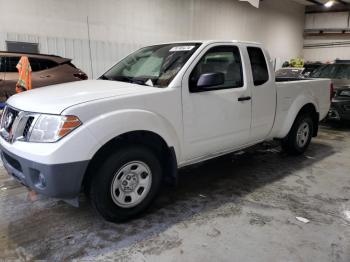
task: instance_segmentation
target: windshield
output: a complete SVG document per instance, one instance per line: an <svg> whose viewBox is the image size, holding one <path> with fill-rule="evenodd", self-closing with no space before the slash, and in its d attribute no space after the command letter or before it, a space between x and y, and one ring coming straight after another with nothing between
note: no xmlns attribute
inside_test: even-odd
<svg viewBox="0 0 350 262"><path fill-rule="evenodd" d="M313 71L310 75L310 77L315 78L321 78L340 79L350 79L350 64L328 64L330 65L325 65L318 68Z"/></svg>
<svg viewBox="0 0 350 262"><path fill-rule="evenodd" d="M145 47L130 55L118 63L98 79L120 81L158 87L167 87L187 61L200 45L199 43L183 43L179 44L168 44Z"/></svg>

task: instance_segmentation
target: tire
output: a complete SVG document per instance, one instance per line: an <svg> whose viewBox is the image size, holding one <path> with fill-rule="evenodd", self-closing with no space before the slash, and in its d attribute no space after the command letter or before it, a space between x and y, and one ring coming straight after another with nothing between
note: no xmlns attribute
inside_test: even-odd
<svg viewBox="0 0 350 262"><path fill-rule="evenodd" d="M282 149L288 153L294 155L299 155L304 153L308 147L311 141L313 134L314 125L312 117L308 114L301 114L296 118L290 131L286 137L281 141ZM298 134L299 131L299 136Z"/></svg>
<svg viewBox="0 0 350 262"><path fill-rule="evenodd" d="M117 150L108 156L100 166L95 174L92 178L89 189L89 197L93 206L102 217L111 222L122 222L138 215L142 212L149 206L159 190L162 176L162 171L160 162L154 153L146 147L134 145Z"/></svg>

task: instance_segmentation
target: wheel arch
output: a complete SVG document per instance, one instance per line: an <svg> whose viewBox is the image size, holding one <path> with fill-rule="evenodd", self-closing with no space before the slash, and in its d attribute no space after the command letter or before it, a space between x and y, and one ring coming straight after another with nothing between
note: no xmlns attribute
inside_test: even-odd
<svg viewBox="0 0 350 262"><path fill-rule="evenodd" d="M295 121L297 117L303 114L310 114L311 117L313 121L313 137L316 137L318 133L318 126L319 118L319 114L316 110L316 108L314 104L313 103L309 103L305 105L299 110L299 111L297 115L294 120Z"/></svg>
<svg viewBox="0 0 350 262"><path fill-rule="evenodd" d="M150 149L156 154L160 161L163 171L164 176L163 178L167 183L172 184L176 184L177 180L177 159L174 147L169 145L162 136L154 132L145 130L134 130L136 131L131 131L118 135L107 142L99 148L90 161L88 165L87 170L84 176L82 183L82 187L86 188L89 186L91 179L94 174L96 170L102 162L105 156L109 154L118 148L128 147L126 146L130 145L142 145Z"/></svg>
<svg viewBox="0 0 350 262"><path fill-rule="evenodd" d="M304 114L307 113L311 115L313 122L314 126L313 127L313 137L317 136L318 132L318 126L320 115L319 117L319 112L317 106L317 104L313 101L304 97L304 98L297 99L290 107L290 109L286 115L281 119L279 120L282 122L280 130L276 136L274 137L277 138L283 138L288 135L288 134L292 127L295 121L300 114Z"/></svg>

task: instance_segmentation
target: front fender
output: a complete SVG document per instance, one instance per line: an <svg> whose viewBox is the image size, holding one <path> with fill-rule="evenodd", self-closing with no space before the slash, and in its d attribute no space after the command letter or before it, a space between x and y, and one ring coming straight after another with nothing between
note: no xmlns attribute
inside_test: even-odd
<svg viewBox="0 0 350 262"><path fill-rule="evenodd" d="M169 147L173 147L175 151L178 160L180 159L181 153L179 135L174 127L167 119L156 113L144 110L124 109L104 114L93 119L86 123L87 127L92 135L97 139L98 145L92 150L95 153L105 144L112 139L127 132L138 131L150 131L162 137Z"/></svg>

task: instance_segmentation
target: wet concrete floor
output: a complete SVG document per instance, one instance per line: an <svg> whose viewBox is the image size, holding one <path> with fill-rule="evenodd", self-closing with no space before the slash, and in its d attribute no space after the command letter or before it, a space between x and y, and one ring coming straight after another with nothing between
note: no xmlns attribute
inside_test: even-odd
<svg viewBox="0 0 350 262"><path fill-rule="evenodd" d="M178 188L164 188L154 204L144 215L127 223L113 224L104 221L92 209L83 195L81 208L74 208L63 202L43 197L31 202L27 197L27 190L7 175L2 166L0 168L0 259L11 260L30 261L38 259L53 261L71 260L132 261L289 261L350 261L350 127L331 127L326 125L321 128L318 138L314 139L309 149L303 156L295 157L285 155L274 143L262 145L257 148L209 161L201 165L181 170ZM296 217L308 218L309 223L300 222Z"/></svg>

